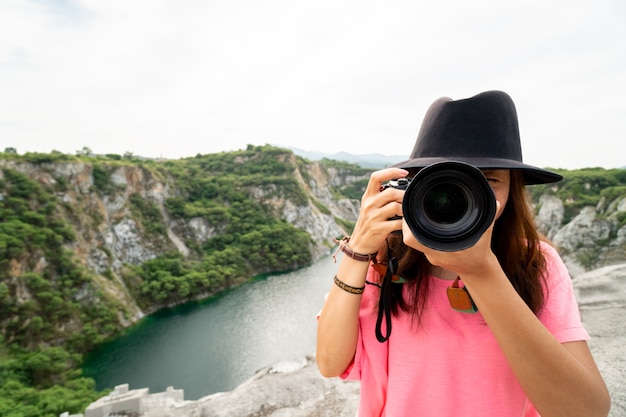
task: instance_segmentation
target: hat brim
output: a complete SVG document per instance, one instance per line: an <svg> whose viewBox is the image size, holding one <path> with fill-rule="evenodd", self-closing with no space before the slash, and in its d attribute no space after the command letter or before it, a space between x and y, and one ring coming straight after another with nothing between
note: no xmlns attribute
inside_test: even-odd
<svg viewBox="0 0 626 417"><path fill-rule="evenodd" d="M438 162L453 161L464 162L474 166L480 169L513 169L522 170L526 185L533 185L551 183L557 182L563 179L563 176L557 173L509 159L488 158L474 157L451 158L441 157L426 157L422 158L410 159L391 165L393 167L407 169L422 168Z"/></svg>

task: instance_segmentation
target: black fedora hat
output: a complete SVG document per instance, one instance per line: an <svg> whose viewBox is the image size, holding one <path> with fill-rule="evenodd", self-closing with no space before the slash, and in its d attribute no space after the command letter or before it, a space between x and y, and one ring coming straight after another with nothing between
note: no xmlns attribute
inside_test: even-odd
<svg viewBox="0 0 626 417"><path fill-rule="evenodd" d="M446 97L438 99L431 105L426 113L413 150L410 159L391 165L405 169L420 168L442 161L458 161L467 163L482 169L522 169L526 185L559 182L563 176L553 172L523 163L519 130L516 108L510 96L502 91L487 91L466 99L454 100Z"/></svg>

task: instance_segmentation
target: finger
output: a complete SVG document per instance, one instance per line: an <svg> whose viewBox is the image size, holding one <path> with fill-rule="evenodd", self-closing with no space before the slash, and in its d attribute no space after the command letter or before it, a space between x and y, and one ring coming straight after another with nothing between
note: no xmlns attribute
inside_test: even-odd
<svg viewBox="0 0 626 417"><path fill-rule="evenodd" d="M397 168L387 168L385 169L379 170L372 173L366 189L365 194L372 195L379 192L382 185L388 181L399 178L403 178L408 175L408 171L403 169Z"/></svg>
<svg viewBox="0 0 626 417"><path fill-rule="evenodd" d="M385 204L381 207L380 214L383 220L388 220L393 221L398 220L402 220L403 215L402 206L402 199L394 201L391 201Z"/></svg>

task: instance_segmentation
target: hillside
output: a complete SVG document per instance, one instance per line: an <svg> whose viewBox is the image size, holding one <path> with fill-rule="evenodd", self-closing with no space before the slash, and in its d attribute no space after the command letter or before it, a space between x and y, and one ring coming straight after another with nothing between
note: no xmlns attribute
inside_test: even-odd
<svg viewBox="0 0 626 417"><path fill-rule="evenodd" d="M344 235L352 226L358 209L355 190L368 179L369 171L346 163L307 161L286 150L270 147L249 147L245 150L170 161L151 161L112 155L102 156L51 154L2 154L0 164L0 415L58 415L60 411L80 409L96 397L93 381L79 377L83 354L139 319L163 307L210 296L264 273L301 268L329 251L333 238Z"/></svg>
<svg viewBox="0 0 626 417"><path fill-rule="evenodd" d="M295 155L292 151L269 146L249 146L245 150L206 155L176 160L151 160L115 155L17 154L12 152L0 154L0 416L49 416L68 410L79 411L103 393L95 393L93 381L79 375L83 354L141 318L161 308L209 296L245 282L256 275L300 268L327 254L334 238L349 233L357 216L360 196L372 169L333 160L312 161ZM593 169L562 172L566 180L556 185L531 187L538 223L546 235L557 244L570 265L581 270L624 262L626 250L626 170Z"/></svg>

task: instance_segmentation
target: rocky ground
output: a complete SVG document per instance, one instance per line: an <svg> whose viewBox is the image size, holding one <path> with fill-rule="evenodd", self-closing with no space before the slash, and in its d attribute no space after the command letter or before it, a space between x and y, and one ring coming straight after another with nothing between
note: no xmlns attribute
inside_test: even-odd
<svg viewBox="0 0 626 417"><path fill-rule="evenodd" d="M151 417L262 417L354 417L358 406L359 392L359 384L354 382L344 382L338 379L324 379L319 373L311 357L294 366L290 364L280 364L276 367L264 369L234 390L226 393L213 394L188 405L180 407L177 414L146 414Z"/></svg>
<svg viewBox="0 0 626 417"><path fill-rule="evenodd" d="M144 410L143 417L326 417L355 417L357 408L359 392L359 383L341 381L337 379L325 379L320 375L311 357L298 362L283 363L261 370L250 379L232 391L214 394L195 401L152 401ZM590 346L611 393L613 402L610 417L626 417L626 319L626 263L598 269L587 273L573 273L575 287L585 325L591 336Z"/></svg>
<svg viewBox="0 0 626 417"><path fill-rule="evenodd" d="M626 416L626 319L626 264L601 268L576 276L574 280L574 286L576 290L584 324L591 337L589 342L591 350L608 386L612 399L611 417L621 417Z"/></svg>

